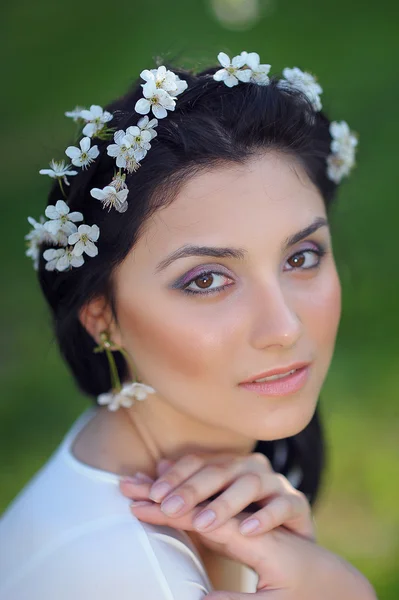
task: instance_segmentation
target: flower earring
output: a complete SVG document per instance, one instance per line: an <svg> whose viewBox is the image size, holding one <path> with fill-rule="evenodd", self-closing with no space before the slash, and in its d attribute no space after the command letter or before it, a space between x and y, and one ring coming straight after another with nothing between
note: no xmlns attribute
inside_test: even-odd
<svg viewBox="0 0 399 600"><path fill-rule="evenodd" d="M108 331L106 329L100 333L100 344L93 349L93 353L105 352L109 363L112 388L110 392L100 394L97 398L98 405L108 405L109 411L115 411L122 406L127 408L132 406L135 399L140 401L146 398L148 393L155 393L155 389L139 381L136 376L136 380L130 383L121 384L115 360L112 354L114 350L120 351L129 365L134 377L135 370L128 354L124 348L115 344L111 339Z"/></svg>

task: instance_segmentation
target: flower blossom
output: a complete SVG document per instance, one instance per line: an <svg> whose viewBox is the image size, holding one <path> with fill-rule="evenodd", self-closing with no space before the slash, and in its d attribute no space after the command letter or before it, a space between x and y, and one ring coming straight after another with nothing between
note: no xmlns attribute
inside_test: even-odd
<svg viewBox="0 0 399 600"><path fill-rule="evenodd" d="M65 165L65 160L59 161L51 160L50 165L50 169L42 169L38 172L44 175L48 175L52 178L62 179L66 185L70 185L66 177L67 176L73 176L78 174L78 172L70 169L72 165Z"/></svg>
<svg viewBox="0 0 399 600"><path fill-rule="evenodd" d="M82 119L81 113L84 108L85 107L76 106L74 110L72 111L68 111L64 113L66 117L72 118L74 122L77 122Z"/></svg>
<svg viewBox="0 0 399 600"><path fill-rule="evenodd" d="M355 165L355 155L356 147L358 143L358 139L355 133L350 131L348 124L344 121L338 122L333 120L330 124L329 130L332 137L331 148L331 153L327 158L327 174L329 178L338 184L344 176L347 176Z"/></svg>
<svg viewBox="0 0 399 600"><path fill-rule="evenodd" d="M103 189L97 188L90 189L90 193L93 198L100 200L103 204L103 208L109 205L109 211L113 206L118 212L122 213L126 211L128 207L127 198L129 191L125 183L114 179L109 186L105 186ZM120 188L118 191L117 187L118 185ZM114 180L116 184L113 184Z"/></svg>
<svg viewBox="0 0 399 600"><path fill-rule="evenodd" d="M304 72L295 66L294 68L283 68L283 75L285 79L280 79L276 86L282 89L296 88L303 92L308 98L312 104L314 111L320 111L322 107L319 94L320 94L324 91L316 81L315 77L308 72Z"/></svg>
<svg viewBox="0 0 399 600"><path fill-rule="evenodd" d="M57 270L60 271L64 271L71 267L78 267L84 265L84 260L83 256L77 256L73 253L73 249L70 245L69 247L53 249L55 248L48 249L43 252L43 256L46 261L45 269L49 271Z"/></svg>
<svg viewBox="0 0 399 600"><path fill-rule="evenodd" d="M150 132L151 136L151 140L152 139L157 136L157 133L154 128L158 125L158 120L154 118L155 119L149 120L149 116L144 116L138 121L137 126L143 131L145 130Z"/></svg>
<svg viewBox="0 0 399 600"><path fill-rule="evenodd" d="M43 224L44 228L53 235L57 235L59 231L63 232L68 235L69 235L77 231L77 227L74 222L83 221L83 213L76 211L70 213L70 207L62 200L58 200L55 205L50 205L45 208L45 215L50 219Z"/></svg>
<svg viewBox="0 0 399 600"><path fill-rule="evenodd" d="M129 160L135 156L135 142L133 136L129 134L123 130L117 130L114 135L114 139L115 143L107 145L107 154L112 157L116 158L116 165L120 168L127 168L127 164Z"/></svg>
<svg viewBox="0 0 399 600"><path fill-rule="evenodd" d="M146 114L151 110L156 118L160 119L167 117L167 110L174 111L175 109L175 97L170 95L168 92L161 88L157 88L155 80L150 78L146 84L142 84L144 97L137 101L135 105L135 111L141 114Z"/></svg>
<svg viewBox="0 0 399 600"><path fill-rule="evenodd" d="M100 231L98 226L95 224L91 226L85 224L79 225L78 231L71 234L68 238L68 243L74 246L73 253L76 256L81 256L84 252L91 257L98 255L98 249L94 242L98 240Z"/></svg>
<svg viewBox="0 0 399 600"><path fill-rule="evenodd" d="M156 88L162 89L172 96L177 96L187 89L188 85L186 81L179 78L174 72L167 70L165 66L161 66L156 69L145 69L140 74L141 78L148 82L151 81L155 83ZM141 84L143 88L145 84Z"/></svg>
<svg viewBox="0 0 399 600"><path fill-rule="evenodd" d="M130 136L133 140L134 149L133 154L137 161L139 161L143 159L151 147L150 140L152 139L152 135L150 131L146 129L142 129L137 126L131 126L126 129L126 134Z"/></svg>
<svg viewBox="0 0 399 600"><path fill-rule="evenodd" d="M90 148L91 144L91 137L84 137L79 141L80 149L74 146L70 146L65 150L65 154L70 158L72 163L76 166L82 167L83 169L87 168L98 156L99 152L97 144Z"/></svg>
<svg viewBox="0 0 399 600"><path fill-rule="evenodd" d="M241 52L241 54L245 59L245 64L251 69L252 73L251 72L250 82L255 83L259 85L267 85L270 81L268 76L271 66L270 64L260 64L260 57L258 53L254 52L249 53L245 51Z"/></svg>
<svg viewBox="0 0 399 600"><path fill-rule="evenodd" d="M249 82L252 74L251 68L241 68L244 67L248 67L246 61L249 55L245 52L240 55L235 56L231 61L228 55L223 52L220 52L217 57L220 63L224 68L219 70L213 75L213 79L217 81L223 81L228 87L232 87L238 85L240 81L243 82ZM250 60L255 60L251 56Z"/></svg>
<svg viewBox="0 0 399 600"><path fill-rule="evenodd" d="M150 386L137 382L124 384L120 390L110 392L101 394L96 398L99 405L108 405L108 409L111 411L115 411L122 406L128 408L134 404L135 399L140 400L144 400L147 396L148 393L155 393L155 389Z"/></svg>
<svg viewBox="0 0 399 600"><path fill-rule="evenodd" d="M113 119L113 115L109 112L103 110L101 106L95 105L91 105L89 110L84 110L86 109L80 111L80 117L86 121L86 124L83 129L82 132L84 136L92 137L98 134L104 127L106 123Z"/></svg>

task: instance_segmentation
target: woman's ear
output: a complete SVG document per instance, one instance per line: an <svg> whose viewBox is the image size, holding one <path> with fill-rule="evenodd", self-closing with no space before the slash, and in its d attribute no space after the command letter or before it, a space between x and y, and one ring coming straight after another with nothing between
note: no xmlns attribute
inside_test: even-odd
<svg viewBox="0 0 399 600"><path fill-rule="evenodd" d="M119 330L116 326L115 323L110 306L105 301L104 297L97 297L86 304L79 310L79 319L82 325L98 344L100 343L100 333L105 330L109 331L111 340L117 345L122 345Z"/></svg>

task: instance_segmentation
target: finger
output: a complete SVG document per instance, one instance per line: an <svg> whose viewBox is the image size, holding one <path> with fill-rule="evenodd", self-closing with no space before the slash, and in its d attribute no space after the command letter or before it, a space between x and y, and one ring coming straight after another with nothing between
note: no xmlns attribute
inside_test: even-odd
<svg viewBox="0 0 399 600"><path fill-rule="evenodd" d="M145 474L138 471L134 476L130 476L122 477L119 481L119 488L123 495L129 498L134 499L149 499L149 492L154 479Z"/></svg>
<svg viewBox="0 0 399 600"><path fill-rule="evenodd" d="M313 521L304 510L304 505L302 499L299 495L287 494L272 498L265 507L260 510L253 513L250 518L242 522L240 526L240 532L245 535L258 534L264 533L282 525L296 534L306 538L311 541L315 541L315 533Z"/></svg>
<svg viewBox="0 0 399 600"><path fill-rule="evenodd" d="M152 486L150 492L150 497L154 502L159 502L168 494L194 473L198 471L205 463L205 458L193 453L184 456L178 460L166 470L164 474L155 481Z"/></svg>
<svg viewBox="0 0 399 600"><path fill-rule="evenodd" d="M282 492L282 487L280 481L270 473L245 473L237 479L224 491L215 499L210 501L204 514L200 513L197 518L194 524L198 531L210 531L224 523L234 516L238 514L252 503L262 498L274 496ZM214 519L211 523L210 519L211 513L208 511L212 511ZM208 515L208 521L205 519Z"/></svg>
<svg viewBox="0 0 399 600"><path fill-rule="evenodd" d="M159 502L165 499L171 492L182 497L185 502L190 506L207 498L211 495L223 489L237 477L249 471L258 472L270 472L271 468L270 463L262 453L253 453L249 456L231 453L217 453L212 455L192 453L179 460L161 477L153 484L150 494L152 500ZM187 497L185 497L180 487L184 482ZM218 478L213 476L218 472Z"/></svg>
<svg viewBox="0 0 399 600"><path fill-rule="evenodd" d="M195 531L193 524L193 520L198 513L203 509L203 505L196 507L184 515L172 518L165 514L161 509L159 504L151 501L150 503L141 505L140 501L136 506L134 502L130 505L131 512L140 520L156 525L163 525L170 526L177 529L182 529L186 531ZM226 524L208 535L214 537L212 538L221 543L227 542L231 537L233 529L238 531L238 520L235 524L232 519Z"/></svg>

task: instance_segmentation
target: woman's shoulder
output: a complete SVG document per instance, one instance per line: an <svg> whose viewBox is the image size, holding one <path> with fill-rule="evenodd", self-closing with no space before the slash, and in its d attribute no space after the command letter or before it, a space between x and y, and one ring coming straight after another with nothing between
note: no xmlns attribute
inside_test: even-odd
<svg viewBox="0 0 399 600"><path fill-rule="evenodd" d="M91 597L101 600L113 599L126 600L200 600L213 589L200 558L184 531L139 522L127 507L123 514L118 511L92 515L84 519L72 515L80 509L75 505L63 508L68 512L65 519L61 521L59 508L48 514L48 522L44 519L35 519L35 525L26 531L25 525L29 522L29 514L18 528L6 527L10 522L6 515L1 536L3 540L0 573L0 600L48 600L55 598L59 600L86 600Z"/></svg>
<svg viewBox="0 0 399 600"><path fill-rule="evenodd" d="M98 600L113 598L134 600L171 599L198 600L211 591L210 583L200 557L188 535L183 531L141 522L129 511L130 500L119 493L119 476L86 465L75 459L69 450L71 441L82 422L81 418L79 424L73 427L50 458L19 493L0 518L1 555L0 564L0 599L15 600L46 600L55 597L59 600L82 600L95 595Z"/></svg>

